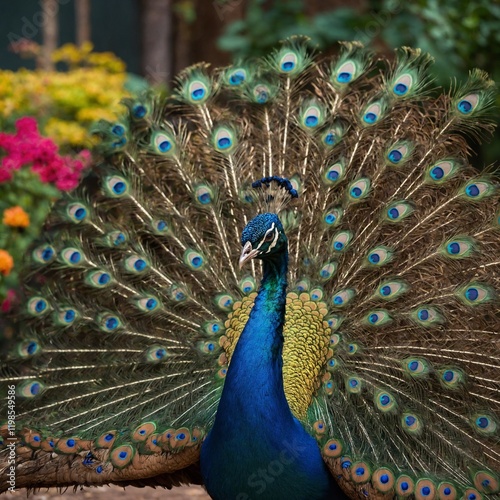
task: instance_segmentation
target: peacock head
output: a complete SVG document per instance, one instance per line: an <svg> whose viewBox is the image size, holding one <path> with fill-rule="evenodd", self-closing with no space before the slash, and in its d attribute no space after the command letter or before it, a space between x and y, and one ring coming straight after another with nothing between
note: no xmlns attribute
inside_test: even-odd
<svg viewBox="0 0 500 500"><path fill-rule="evenodd" d="M258 215L247 224L242 233L241 240L243 247L239 262L240 270L245 263L254 258L264 259L262 260L270 259L285 251L287 247L287 238L280 220L276 214L272 213L264 213Z"/></svg>

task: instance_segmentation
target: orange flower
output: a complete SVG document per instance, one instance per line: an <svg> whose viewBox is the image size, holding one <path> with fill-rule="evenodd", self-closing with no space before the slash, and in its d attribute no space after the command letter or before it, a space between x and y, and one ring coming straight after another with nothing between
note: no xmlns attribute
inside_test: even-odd
<svg viewBox="0 0 500 500"><path fill-rule="evenodd" d="M0 273L4 275L5 276L9 275L14 265L14 262L12 256L5 250L0 249Z"/></svg>
<svg viewBox="0 0 500 500"><path fill-rule="evenodd" d="M5 209L3 216L3 223L8 226L25 228L30 225L30 220L29 215L25 212L23 208L19 206L15 206L7 209Z"/></svg>

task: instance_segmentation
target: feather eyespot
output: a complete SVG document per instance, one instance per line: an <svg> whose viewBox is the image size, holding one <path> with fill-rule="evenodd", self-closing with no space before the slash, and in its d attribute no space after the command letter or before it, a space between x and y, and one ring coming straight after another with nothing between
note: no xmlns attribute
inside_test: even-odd
<svg viewBox="0 0 500 500"><path fill-rule="evenodd" d="M298 59L297 55L293 52L288 52L283 54L279 62L279 67L281 72L286 73L290 73L294 71L297 67Z"/></svg>
<svg viewBox="0 0 500 500"><path fill-rule="evenodd" d="M67 213L71 220L76 223L80 223L85 220L88 214L87 208L83 204L79 203L71 203L67 209Z"/></svg>
<svg viewBox="0 0 500 500"><path fill-rule="evenodd" d="M239 288L242 292L243 293L247 295L255 291L257 286L255 280L252 276L248 276L239 281Z"/></svg>
<svg viewBox="0 0 500 500"><path fill-rule="evenodd" d="M99 288L103 288L110 285L114 283L112 276L108 272L99 270L95 270L88 273L86 277L86 283L91 286Z"/></svg>
<svg viewBox="0 0 500 500"><path fill-rule="evenodd" d="M20 398L31 399L36 397L40 395L44 391L45 387L43 383L37 380L29 380L19 384L16 388L16 393Z"/></svg>
<svg viewBox="0 0 500 500"><path fill-rule="evenodd" d="M336 74L336 81L341 84L347 84L352 81L356 71L356 67L353 61L346 61L337 69Z"/></svg>
<svg viewBox="0 0 500 500"><path fill-rule="evenodd" d="M344 307L351 302L354 297L355 297L356 293L354 289L346 289L338 292L333 296L332 301L332 305L336 307Z"/></svg>
<svg viewBox="0 0 500 500"><path fill-rule="evenodd" d="M325 281L331 278L335 273L337 269L337 263L335 262L330 262L328 263L323 265L319 271L319 273L320 279Z"/></svg>
<svg viewBox="0 0 500 500"><path fill-rule="evenodd" d="M392 318L387 310L383 309L371 310L366 316L364 320L367 325L380 326L384 325L392 321Z"/></svg>
<svg viewBox="0 0 500 500"><path fill-rule="evenodd" d="M107 332L111 332L117 330L122 327L122 323L121 319L117 316L112 314L106 314L101 316L98 321L101 328Z"/></svg>
<svg viewBox="0 0 500 500"><path fill-rule="evenodd" d="M351 241L353 236L352 232L348 231L341 231L335 235L332 241L332 249L336 252L341 252L346 251Z"/></svg>
<svg viewBox="0 0 500 500"><path fill-rule="evenodd" d="M409 91L412 87L413 79L410 74L404 74L399 77L394 83L393 88L393 92L396 96L401 97L405 96Z"/></svg>
<svg viewBox="0 0 500 500"><path fill-rule="evenodd" d="M40 296L36 296L29 299L27 305L27 309L29 314L33 316L41 316L45 314L50 311L50 306L47 300Z"/></svg>
<svg viewBox="0 0 500 500"><path fill-rule="evenodd" d="M474 111L477 106L479 102L479 98L478 94L470 94L463 98L458 101L457 106L458 111L462 114L469 114Z"/></svg>
<svg viewBox="0 0 500 500"><path fill-rule="evenodd" d="M129 184L127 180L122 177L116 175L106 179L104 184L106 193L114 198L118 198L127 195L129 191Z"/></svg>
<svg viewBox="0 0 500 500"><path fill-rule="evenodd" d="M69 247L62 250L60 255L64 263L70 266L76 266L80 264L84 263L85 259L82 253L79 249L73 247Z"/></svg>
<svg viewBox="0 0 500 500"><path fill-rule="evenodd" d="M33 251L32 256L35 261L41 264L47 264L53 261L55 257L55 250L53 246L49 245L43 245L38 247Z"/></svg>
<svg viewBox="0 0 500 500"><path fill-rule="evenodd" d="M146 296L135 301L137 307L142 311L148 313L148 312L152 312L159 309L161 305L159 300L155 297L150 296Z"/></svg>
<svg viewBox="0 0 500 500"><path fill-rule="evenodd" d="M206 84L201 81L197 80L190 83L188 89L189 95L192 101L197 102L203 102L206 98L208 93L208 89Z"/></svg>
<svg viewBox="0 0 500 500"><path fill-rule="evenodd" d="M493 435L497 432L498 426L496 419L492 415L485 413L477 413L472 417L471 422L472 426L478 433L486 436Z"/></svg>
<svg viewBox="0 0 500 500"><path fill-rule="evenodd" d="M56 314L56 319L57 323L64 326L68 326L74 323L79 317L79 313L75 309L67 307L69 308L60 309Z"/></svg>
<svg viewBox="0 0 500 500"><path fill-rule="evenodd" d="M392 300L397 298L401 295L407 291L408 287L405 282L397 280L399 281L391 281L383 282L378 288L377 292L377 296L385 300Z"/></svg>
<svg viewBox="0 0 500 500"><path fill-rule="evenodd" d="M358 201L364 199L369 193L371 186L371 182L369 178L361 178L351 184L348 189L348 197L350 201Z"/></svg>

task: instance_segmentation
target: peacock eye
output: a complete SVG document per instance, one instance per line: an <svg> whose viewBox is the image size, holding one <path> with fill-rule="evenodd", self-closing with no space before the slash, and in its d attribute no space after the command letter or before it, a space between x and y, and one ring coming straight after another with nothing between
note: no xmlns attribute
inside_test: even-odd
<svg viewBox="0 0 500 500"><path fill-rule="evenodd" d="M264 241L269 242L273 240L274 238L274 232L272 231L268 233L267 233L265 237Z"/></svg>

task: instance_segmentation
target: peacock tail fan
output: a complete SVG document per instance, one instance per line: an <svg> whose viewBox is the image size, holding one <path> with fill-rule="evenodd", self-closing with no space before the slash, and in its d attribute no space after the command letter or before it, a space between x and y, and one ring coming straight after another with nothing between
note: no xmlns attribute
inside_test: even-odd
<svg viewBox="0 0 500 500"><path fill-rule="evenodd" d="M285 177L300 196L289 204L275 203L289 242L289 284L284 332L283 375L286 397L293 413L317 439L330 471L351 498L478 499L499 494L500 355L498 350L500 275L500 217L498 180L486 170L479 174L468 163L467 135L478 139L492 131L489 113L494 95L493 84L482 71L472 71L468 82L440 95L430 86L430 57L415 49L400 49L394 61L378 61L358 43L343 43L337 59L325 59L313 52L305 39L291 38L267 58L209 72L206 65L192 66L179 75L175 94L164 101L151 94L124 101L127 111L117 123L99 122L94 131L101 138L94 167L79 187L56 204L49 218L46 232L29 254L25 282L29 285L16 346L6 357L2 370L2 418L15 398L16 422L4 421L1 458L7 471L10 443L17 443L16 487L114 483L169 486L200 479L197 469L201 443L212 425L232 353L253 305L262 270L257 262L239 271L240 233L263 205L251 183L260 178ZM4 470L0 480L1 491L10 487Z"/></svg>

